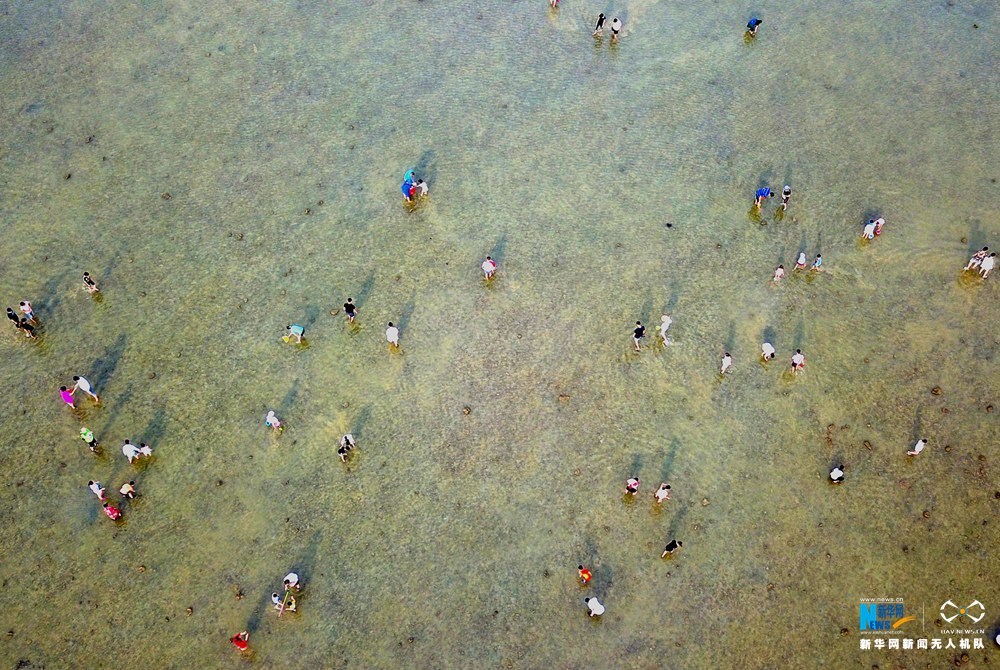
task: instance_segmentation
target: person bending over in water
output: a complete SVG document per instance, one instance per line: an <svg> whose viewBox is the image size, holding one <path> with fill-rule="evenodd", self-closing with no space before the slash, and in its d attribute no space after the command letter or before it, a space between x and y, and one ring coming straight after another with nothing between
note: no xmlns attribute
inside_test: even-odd
<svg viewBox="0 0 1000 670"><path fill-rule="evenodd" d="M231 638L231 642L239 651L243 652L247 651L249 634L247 631L243 631Z"/></svg>
<svg viewBox="0 0 1000 670"><path fill-rule="evenodd" d="M626 493L634 496L638 493L640 485L640 480L634 476L626 481Z"/></svg>
<svg viewBox="0 0 1000 670"><path fill-rule="evenodd" d="M89 272L83 272L83 281L84 287L87 291L91 293L95 293L100 292L95 282L91 277Z"/></svg>
<svg viewBox="0 0 1000 670"><path fill-rule="evenodd" d="M106 500L105 489L99 482L91 480L88 484L89 489L97 496L99 500L104 501Z"/></svg>
<svg viewBox="0 0 1000 670"><path fill-rule="evenodd" d="M340 446L338 450L338 454L342 462L346 462L348 456L350 451L355 448L356 443L352 434L348 433L343 436L340 441Z"/></svg>
<svg viewBox="0 0 1000 670"><path fill-rule="evenodd" d="M85 427L82 427L80 431L80 437L85 442L92 452L96 452L97 448L99 445L92 431Z"/></svg>
<svg viewBox="0 0 1000 670"><path fill-rule="evenodd" d="M601 12L598 17L595 28L592 34L595 37L599 37L603 36L603 32L606 19L605 15Z"/></svg>
<svg viewBox="0 0 1000 670"><path fill-rule="evenodd" d="M683 546L683 542L672 538L665 546L665 548L661 555L661 558L665 558L666 556L674 554L677 550Z"/></svg>
<svg viewBox="0 0 1000 670"><path fill-rule="evenodd" d="M872 218L865 226L861 235L862 239L873 240L875 236L875 222Z"/></svg>
<svg viewBox="0 0 1000 670"><path fill-rule="evenodd" d="M78 389L88 395L96 402L100 402L99 398L93 390L91 383L87 379L80 376L74 376L73 379L75 383L73 390L74 391Z"/></svg>
<svg viewBox="0 0 1000 670"><path fill-rule="evenodd" d="M760 18L753 17L747 24L746 34L751 37L755 37L758 29L762 22Z"/></svg>
<svg viewBox="0 0 1000 670"><path fill-rule="evenodd" d="M654 499L657 504L662 504L663 501L670 499L671 486L662 481L660 486L654 493Z"/></svg>
<svg viewBox="0 0 1000 670"><path fill-rule="evenodd" d="M985 279L995 266L996 253L993 252L983 260L980 265L979 271L983 279ZM22 320L22 328L23 326L23 318Z"/></svg>
<svg viewBox="0 0 1000 670"><path fill-rule="evenodd" d="M774 283L778 283L785 275L785 271L783 265L779 264L774 273L772 280Z"/></svg>
<svg viewBox="0 0 1000 670"><path fill-rule="evenodd" d="M29 323L28 319L23 316L20 320L20 329L24 331L26 336L33 339L36 338L35 332L35 327Z"/></svg>
<svg viewBox="0 0 1000 670"><path fill-rule="evenodd" d="M590 597L584 599L585 604L587 604L589 611L589 616L593 617L603 615L605 611L605 607L599 601L596 597Z"/></svg>
<svg viewBox="0 0 1000 670"><path fill-rule="evenodd" d="M989 246L984 246L981 250L974 253L965 267L964 270L978 269L982 262L987 256L989 252Z"/></svg>
<svg viewBox="0 0 1000 670"><path fill-rule="evenodd" d="M304 334L304 327L297 324L290 324L285 326L289 334L282 338L287 342L293 337L295 338L297 343L301 345Z"/></svg>
<svg viewBox="0 0 1000 670"><path fill-rule="evenodd" d="M278 418L273 410L269 410L265 418L265 425L279 432L283 431L283 426L281 421Z"/></svg>
<svg viewBox="0 0 1000 670"><path fill-rule="evenodd" d="M775 349L772 344L768 342L764 342L761 346L762 354L762 358L765 362L771 360L775 358L776 353Z"/></svg>
<svg viewBox="0 0 1000 670"><path fill-rule="evenodd" d="M912 449L907 451L907 455L914 456L919 455L926 446L927 442L926 438L922 438L917 441Z"/></svg>
<svg viewBox="0 0 1000 670"><path fill-rule="evenodd" d="M134 499L136 495L135 481L129 481L120 488L120 495L129 499Z"/></svg>
<svg viewBox="0 0 1000 670"><path fill-rule="evenodd" d="M720 374L725 374L731 371L732 363L732 358L729 352L725 352L721 363L720 370Z"/></svg>
<svg viewBox="0 0 1000 670"><path fill-rule="evenodd" d="M757 189L755 193L754 205L758 212L761 208L764 201L768 198L773 196L773 194L769 188L770 187L762 187Z"/></svg>
<svg viewBox="0 0 1000 670"><path fill-rule="evenodd" d="M129 439L126 439L122 447L122 451L128 460L130 464L140 457L141 453L139 449L132 444Z"/></svg>
<svg viewBox="0 0 1000 670"><path fill-rule="evenodd" d="M115 506L110 503L105 502L103 506L103 510L108 517L114 521L118 521L121 517L121 511Z"/></svg>

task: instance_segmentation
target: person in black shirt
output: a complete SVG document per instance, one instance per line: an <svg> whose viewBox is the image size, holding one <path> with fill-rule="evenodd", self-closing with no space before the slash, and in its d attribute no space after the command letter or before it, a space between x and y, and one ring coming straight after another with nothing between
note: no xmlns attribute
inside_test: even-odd
<svg viewBox="0 0 1000 670"><path fill-rule="evenodd" d="M91 277L89 272L83 272L83 282L85 289L92 293L97 293L99 290L95 281Z"/></svg>
<svg viewBox="0 0 1000 670"><path fill-rule="evenodd" d="M20 329L24 331L27 337L32 339L36 337L34 333L35 327L30 324L26 318L22 317L20 320L19 325Z"/></svg>
<svg viewBox="0 0 1000 670"><path fill-rule="evenodd" d="M606 18L604 14L600 13L597 21L595 29L593 32L593 36L597 37L601 37L603 35L603 31Z"/></svg>
<svg viewBox="0 0 1000 670"><path fill-rule="evenodd" d="M355 321L356 313L356 307L353 302L352 298L348 298L346 303L344 303L344 311L348 318L350 323L352 323Z"/></svg>
<svg viewBox="0 0 1000 670"><path fill-rule="evenodd" d="M633 340L637 351L641 351L641 340L644 336L645 328L640 321L636 321L636 327L633 332Z"/></svg>
<svg viewBox="0 0 1000 670"><path fill-rule="evenodd" d="M661 555L661 558L665 558L667 555L672 554L678 549L682 547L683 545L682 541L680 541L673 539L666 544L665 549Z"/></svg>
<svg viewBox="0 0 1000 670"><path fill-rule="evenodd" d="M17 315L9 306L6 310L6 315L12 322L16 328L20 328L20 319Z"/></svg>

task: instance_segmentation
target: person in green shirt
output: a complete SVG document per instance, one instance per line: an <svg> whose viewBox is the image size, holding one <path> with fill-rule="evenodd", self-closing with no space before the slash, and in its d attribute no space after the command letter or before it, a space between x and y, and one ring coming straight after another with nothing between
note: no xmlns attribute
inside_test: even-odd
<svg viewBox="0 0 1000 670"><path fill-rule="evenodd" d="M94 436L93 432L85 427L80 428L80 436L82 440L86 443L92 452L96 452L96 448L98 447L98 443Z"/></svg>

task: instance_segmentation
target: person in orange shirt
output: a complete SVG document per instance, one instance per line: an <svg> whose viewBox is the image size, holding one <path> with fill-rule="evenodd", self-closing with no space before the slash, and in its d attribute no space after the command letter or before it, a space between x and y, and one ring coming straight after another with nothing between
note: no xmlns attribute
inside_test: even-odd
<svg viewBox="0 0 1000 670"><path fill-rule="evenodd" d="M592 578L592 574L590 570L584 567L583 565L578 565L578 571L579 577L582 585L587 585Z"/></svg>

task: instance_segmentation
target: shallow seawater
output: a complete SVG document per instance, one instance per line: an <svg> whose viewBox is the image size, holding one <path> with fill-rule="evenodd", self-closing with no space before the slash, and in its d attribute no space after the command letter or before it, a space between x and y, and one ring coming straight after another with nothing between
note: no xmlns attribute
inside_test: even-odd
<svg viewBox="0 0 1000 670"><path fill-rule="evenodd" d="M3 473L0 652L3 667L600 668L946 667L957 651L860 651L856 626L861 597L903 597L933 638L940 602L979 599L997 626L998 413L998 283L959 272L972 250L1000 246L997 10L990 1L761 3L753 8L765 21L753 43L740 36L750 9L730 1L684 6L641 0L614 6L567 0L554 12L545 3L305 2L287 4L34 2L6 6L0 16L0 293L6 306L31 299L42 322L39 342L0 332L0 467ZM115 528L86 487L93 478L112 491L133 478L141 494ZM297 614L275 617L269 596L293 568L306 583ZM78 373L94 382L103 402L67 411L56 390ZM756 187L794 187L787 215L749 212ZM398 181L410 166L430 181L431 197L410 209L401 204ZM790 270L798 251L823 255L826 271L769 282L778 262ZM620 42L589 37L600 11L625 18ZM154 460L130 467L118 451L123 438L152 443ZM889 222L879 240L859 242L862 221L878 213ZM359 447L346 466L336 456L337 439L350 430ZM84 424L105 444L102 458L90 454L76 435ZM631 327L640 318L651 330L641 353L631 350ZM389 352L382 333L390 319L401 327L401 352ZM280 341L289 322L307 326L303 347ZM667 347L651 337L662 313L674 318ZM487 285L477 267L487 254L499 260L499 275ZM288 429L275 437L262 424L267 408L276 410ZM240 657L227 638L250 629L252 654ZM601 620L588 619L582 599L593 594L608 608ZM843 462L848 481L837 488L825 483L828 468ZM757 357L764 337L776 344L779 359L765 365ZM785 369L795 347L809 360L798 378ZM665 479L674 499L657 509L650 494ZM349 295L360 307L354 327L337 310ZM97 300L79 288L84 269L102 286ZM633 474L643 481L639 497L624 499L624 481ZM575 582L581 561L595 572L589 589ZM931 444L917 459L903 453L920 436ZM670 537L685 542L676 557L659 558ZM717 374L724 350L735 358L732 374ZM965 667L990 667L990 646Z"/></svg>

